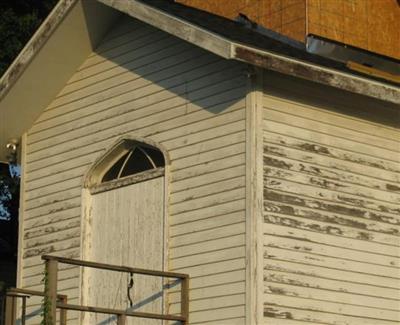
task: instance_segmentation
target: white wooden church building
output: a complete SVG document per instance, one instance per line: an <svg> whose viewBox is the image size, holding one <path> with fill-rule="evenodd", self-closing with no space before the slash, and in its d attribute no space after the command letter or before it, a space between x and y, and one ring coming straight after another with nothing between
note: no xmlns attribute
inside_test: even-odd
<svg viewBox="0 0 400 325"><path fill-rule="evenodd" d="M400 323L400 242L399 238L400 222L400 92L398 85L354 72L342 65L306 52L242 26L238 23L169 1L155 0L61 0L0 81L0 160L5 161L7 142L18 140L22 170L22 192L20 212L18 287L43 291L43 263L41 256L45 254L119 265L186 273L190 276L190 324L342 324L396 325ZM129 277L60 264L58 287L71 303L112 308L128 308L127 288ZM161 289L162 283L134 276L133 305L138 311L159 310L171 314L178 313L180 296L177 288ZM68 324L114 324L115 319L68 311ZM40 324L41 298L28 298L27 324ZM139 324L138 319L131 319L128 324Z"/></svg>

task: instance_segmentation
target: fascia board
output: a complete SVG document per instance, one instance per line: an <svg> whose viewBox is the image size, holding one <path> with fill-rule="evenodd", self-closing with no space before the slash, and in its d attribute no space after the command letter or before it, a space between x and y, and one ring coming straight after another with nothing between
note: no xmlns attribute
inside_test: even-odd
<svg viewBox="0 0 400 325"><path fill-rule="evenodd" d="M97 0L100 2L139 20L179 38L191 43L226 59L232 58L232 42L218 35L207 30L194 25L186 21L138 1L114 0Z"/></svg>
<svg viewBox="0 0 400 325"><path fill-rule="evenodd" d="M17 139L32 126L34 122L67 82L72 75L97 45L111 25L120 14L119 12L94 0L61 0L31 39L0 80L0 161L5 161L7 152L6 145L11 139Z"/></svg>
<svg viewBox="0 0 400 325"><path fill-rule="evenodd" d="M281 55L260 49L233 42L219 35L171 15L163 11L136 0L129 1L121 0L97 0L137 19L184 40L222 57L226 59L235 59L256 66L319 83L347 91L396 104L400 104L400 89L394 86L332 69Z"/></svg>
<svg viewBox="0 0 400 325"><path fill-rule="evenodd" d="M257 49L237 44L233 44L233 57L238 60L266 69L274 71L326 85L336 88L396 104L400 104L400 88L398 87L343 72L287 57L270 52Z"/></svg>
<svg viewBox="0 0 400 325"><path fill-rule="evenodd" d="M396 104L400 104L400 88L391 85L349 74L256 48L233 42L217 34L141 2L134 0L129 1L123 0L84 0L85 5L89 3L100 3L137 19L226 59L233 59L270 70L308 80L369 97ZM19 137L33 122L32 116L37 116L36 111L32 114L27 107L7 108L7 98L10 91L15 92L12 96L17 97L21 95L18 91L18 81L37 54L44 47L56 30L59 24L69 16L68 12L83 0L61 0L12 65L0 80L0 161L5 159L5 144L10 136ZM90 46L85 49L73 65L76 68L90 52L94 45ZM24 121L6 127L7 122L13 114ZM55 71L46 73L51 79ZM4 132L4 130L12 128L12 132ZM43 103L39 103L40 109L44 108ZM38 79L43 76L41 74L37 74ZM83 17L86 23L87 17ZM56 79L61 80L58 75Z"/></svg>

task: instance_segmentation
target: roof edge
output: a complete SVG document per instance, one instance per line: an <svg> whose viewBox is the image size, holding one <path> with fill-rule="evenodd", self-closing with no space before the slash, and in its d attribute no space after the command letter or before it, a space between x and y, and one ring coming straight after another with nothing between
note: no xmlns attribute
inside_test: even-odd
<svg viewBox="0 0 400 325"><path fill-rule="evenodd" d="M72 7L76 4L78 0L60 0L30 39L13 62L11 64L0 79L0 100L4 97L12 86L23 73L25 69L34 58L39 51L59 25Z"/></svg>
<svg viewBox="0 0 400 325"><path fill-rule="evenodd" d="M23 133L27 131L45 108L56 96L71 76L93 50L109 29L118 19L120 12L95 0L60 0L51 13L14 61L0 80L0 161L6 160L7 153L6 146L10 139L19 139Z"/></svg>
<svg viewBox="0 0 400 325"><path fill-rule="evenodd" d="M126 1L122 0L97 0L104 4L135 18L220 56L227 59L233 59L274 71L312 81L329 86L391 103L400 104L400 88L381 82L313 64L308 62L237 43L189 22L169 14L157 8L137 0Z"/></svg>
<svg viewBox="0 0 400 325"><path fill-rule="evenodd" d="M384 83L313 64L242 44L236 43L224 37L182 19L169 14L160 9L136 0L95 0L101 3L151 25L170 34L189 42L226 59L233 59L274 71L312 81L340 89L400 105L400 88ZM36 54L45 43L69 11L78 0L60 0L53 10L4 74L0 80L0 101L22 74L28 64L32 61Z"/></svg>
<svg viewBox="0 0 400 325"><path fill-rule="evenodd" d="M96 0L102 3L154 27L202 48L226 59L232 59L232 47L233 43L229 40L217 34L203 28L197 26L183 19L176 17L156 8L142 2L135 0L125 1L127 0Z"/></svg>
<svg viewBox="0 0 400 325"><path fill-rule="evenodd" d="M235 44L233 50L235 59L263 68L326 85L354 93L397 104L400 104L400 88L387 84L328 68L283 56L266 51L258 50L253 48Z"/></svg>

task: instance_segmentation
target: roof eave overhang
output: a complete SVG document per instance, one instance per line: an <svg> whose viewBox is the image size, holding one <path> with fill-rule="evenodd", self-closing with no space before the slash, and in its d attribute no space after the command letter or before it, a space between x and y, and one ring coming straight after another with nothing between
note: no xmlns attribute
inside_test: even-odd
<svg viewBox="0 0 400 325"><path fill-rule="evenodd" d="M350 92L362 95L376 99L396 104L400 104L400 89L394 86L354 75L312 64L303 61L290 58L265 51L262 51L237 44L233 44L233 58L256 66L288 75L304 79Z"/></svg>
<svg viewBox="0 0 400 325"><path fill-rule="evenodd" d="M259 67L326 85L354 93L400 105L400 89L395 86L320 66L303 61L256 48L233 42L219 35L202 28L182 19L176 17L139 1L109 0L97 0L124 13L189 42L194 44L226 59L235 59Z"/></svg>
<svg viewBox="0 0 400 325"><path fill-rule="evenodd" d="M14 141L20 138L23 133L27 131L45 108L62 88L71 76L93 50L104 35L120 14L119 12L94 0L60 0L53 10L0 79L0 161L6 161L7 152L6 145L10 140Z"/></svg>
<svg viewBox="0 0 400 325"><path fill-rule="evenodd" d="M235 59L255 66L311 81L343 90L395 104L400 104L400 89L392 85L357 76L292 58L268 51L236 43L217 34L151 6L136 0L92 0L117 10L204 49L226 59ZM41 28L35 35L0 80L0 103L21 77L27 66L32 62L36 55L61 23L77 0L61 0L55 9ZM50 26L55 30L47 29L47 22L55 20ZM4 149L0 147L0 161L4 156ZM1 140L0 145L4 145Z"/></svg>

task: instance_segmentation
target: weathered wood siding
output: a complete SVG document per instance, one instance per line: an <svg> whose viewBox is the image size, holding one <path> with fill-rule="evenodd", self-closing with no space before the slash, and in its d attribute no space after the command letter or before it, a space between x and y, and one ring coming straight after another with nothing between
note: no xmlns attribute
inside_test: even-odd
<svg viewBox="0 0 400 325"><path fill-rule="evenodd" d="M65 87L30 129L27 136L26 175L24 210L21 285L26 288L41 289L43 265L39 255L47 253L79 258L81 253L81 193L83 176L95 159L119 138L125 135L149 138L163 145L169 153L171 160L168 177L169 187L169 270L191 273L191 324L216 322L243 323L244 316L245 264L245 109L246 76L240 63L223 60L189 44L134 20L125 18L108 34L96 52L89 56ZM71 303L79 302L79 269L62 265L59 284L61 291L69 296ZM171 312L177 312L179 296L177 292L170 295ZM29 312L38 306L39 300L29 300Z"/></svg>
<svg viewBox="0 0 400 325"><path fill-rule="evenodd" d="M164 176L107 191L94 194L90 206L86 207L91 210L90 219L86 220L84 241L90 242L84 259L118 265L134 265L139 268L162 270L164 263L163 259L164 237ZM130 280L130 274L126 273L111 272L95 269L86 269L82 276L82 303L91 306L101 306L108 308L123 309L130 305L125 287ZM135 274L132 278L134 282L130 295L134 301L132 309L136 311L155 313L162 313L163 308L163 284L161 278ZM107 324L114 316L99 314L86 314L85 324ZM162 325L161 321L153 320L128 318L125 325ZM121 281L123 287L121 295Z"/></svg>
<svg viewBox="0 0 400 325"><path fill-rule="evenodd" d="M331 100L343 108L341 100L334 93L318 92L317 87L307 87L289 80L278 82L270 76L265 81L263 103L264 171L264 316L265 324L357 324L392 325L400 323L400 272L399 268L400 192L400 133L398 129L330 110L307 104L307 97L311 99L318 94L318 100L329 108ZM306 99L303 103L287 98L293 89L298 99ZM384 107L376 106L376 119L385 114ZM356 101L353 111L368 110L363 106L358 106Z"/></svg>

